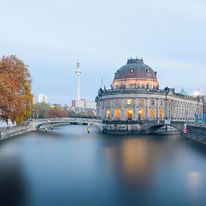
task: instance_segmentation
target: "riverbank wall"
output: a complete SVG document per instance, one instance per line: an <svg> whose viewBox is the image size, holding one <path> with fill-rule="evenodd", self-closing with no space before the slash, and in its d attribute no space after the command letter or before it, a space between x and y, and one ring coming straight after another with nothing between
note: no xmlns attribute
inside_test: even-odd
<svg viewBox="0 0 206 206"><path fill-rule="evenodd" d="M0 131L0 141L5 139L19 135L20 135L31 132L35 131L37 130L36 126L35 128L32 122L30 123L26 126L18 126L20 127L16 126L17 127L2 128Z"/></svg>
<svg viewBox="0 0 206 206"><path fill-rule="evenodd" d="M206 144L206 126L204 125L189 125L187 128L187 133L185 134L182 133L182 136L187 138L190 139L200 142L204 144Z"/></svg>

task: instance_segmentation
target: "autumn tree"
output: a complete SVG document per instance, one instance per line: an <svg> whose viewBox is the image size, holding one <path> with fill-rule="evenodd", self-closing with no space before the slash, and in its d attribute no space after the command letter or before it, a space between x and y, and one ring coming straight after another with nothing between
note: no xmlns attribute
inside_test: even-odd
<svg viewBox="0 0 206 206"><path fill-rule="evenodd" d="M57 107L55 107L51 108L48 112L48 114L47 114L49 118L59 118L68 117L68 112L65 110L61 108Z"/></svg>
<svg viewBox="0 0 206 206"><path fill-rule="evenodd" d="M9 118L12 121L18 123L26 119L31 115L32 109L32 100L33 98L31 92L31 81L29 72L27 66L19 59L16 56L12 55L7 57L2 57L0 60L0 117L7 122Z"/></svg>

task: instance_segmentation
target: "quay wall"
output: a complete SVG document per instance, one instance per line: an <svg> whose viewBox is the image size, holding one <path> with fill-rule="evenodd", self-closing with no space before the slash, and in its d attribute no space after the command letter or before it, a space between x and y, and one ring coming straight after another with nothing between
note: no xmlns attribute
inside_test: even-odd
<svg viewBox="0 0 206 206"><path fill-rule="evenodd" d="M14 127L10 128L5 128L0 130L0 140L2 140L15 136L27 133L34 131L36 131L36 127L35 129L32 124L27 125L29 126Z"/></svg>
<svg viewBox="0 0 206 206"><path fill-rule="evenodd" d="M182 136L196 141L206 144L206 126L204 125L188 125L187 130L188 130L186 134L182 134Z"/></svg>

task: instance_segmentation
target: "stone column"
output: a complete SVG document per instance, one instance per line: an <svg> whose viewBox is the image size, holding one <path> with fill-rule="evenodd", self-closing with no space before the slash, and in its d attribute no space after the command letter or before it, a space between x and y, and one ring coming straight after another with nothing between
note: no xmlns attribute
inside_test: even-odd
<svg viewBox="0 0 206 206"><path fill-rule="evenodd" d="M125 120L125 111L124 106L125 102L124 104L124 99L121 99L121 116L120 120Z"/></svg>
<svg viewBox="0 0 206 206"><path fill-rule="evenodd" d="M149 98L146 98L146 120L149 120L150 119L149 110L149 105L150 107L149 102Z"/></svg>
<svg viewBox="0 0 206 206"><path fill-rule="evenodd" d="M156 119L158 122L159 118L159 101L157 97L156 102Z"/></svg>
<svg viewBox="0 0 206 206"><path fill-rule="evenodd" d="M170 118L173 119L174 119L174 100L171 100L170 111ZM186 108L186 110L187 110L187 109Z"/></svg>
<svg viewBox="0 0 206 206"><path fill-rule="evenodd" d="M165 118L167 118L168 120L169 116L169 111L168 113L169 109L168 106L169 108L168 99L165 99L164 103L165 113Z"/></svg>
<svg viewBox="0 0 206 206"><path fill-rule="evenodd" d="M101 114L102 112L101 116L102 114L102 119L105 120L106 120L106 113L105 104L105 100L103 100L102 105L102 109L101 112L102 110Z"/></svg>
<svg viewBox="0 0 206 206"><path fill-rule="evenodd" d="M114 99L109 100L112 102L110 102L111 116L111 120L114 120L114 105L113 107L114 103Z"/></svg>
<svg viewBox="0 0 206 206"><path fill-rule="evenodd" d="M134 112L134 115L133 120L137 120L138 118L138 114L137 103L137 99L132 100L134 101L134 107L133 105L134 110L133 108Z"/></svg>
<svg viewBox="0 0 206 206"><path fill-rule="evenodd" d="M103 104L101 100L99 103L98 112L98 116L102 119L103 119L102 114L103 108Z"/></svg>

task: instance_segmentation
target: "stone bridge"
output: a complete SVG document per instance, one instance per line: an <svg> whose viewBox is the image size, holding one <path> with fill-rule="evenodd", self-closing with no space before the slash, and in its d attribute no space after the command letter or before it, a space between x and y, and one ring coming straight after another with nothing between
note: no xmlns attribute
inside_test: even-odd
<svg viewBox="0 0 206 206"><path fill-rule="evenodd" d="M18 135L24 134L26 133L35 131L43 129L56 127L59 126L72 124L85 125L91 125L95 126L101 130L101 121L96 119L78 118L52 118L50 119L39 119L28 122L27 123L26 125L22 126L18 126L7 128L1 128L0 131L0 140L1 140Z"/></svg>
<svg viewBox="0 0 206 206"><path fill-rule="evenodd" d="M34 121L32 121L30 125L34 131L37 130L45 129L46 128L50 128L58 126L73 124L80 125L92 125L97 126L100 130L101 128L101 121L96 119L80 118L53 118L49 119L41 119Z"/></svg>
<svg viewBox="0 0 206 206"><path fill-rule="evenodd" d="M157 124L157 122L148 129L152 132L153 130L154 132L157 131L163 127L167 128L166 129L167 131L168 127L171 127L175 129L181 133L183 132L185 121L172 121L167 124L166 122L166 125L164 121L159 122Z"/></svg>

